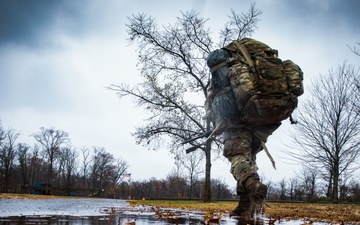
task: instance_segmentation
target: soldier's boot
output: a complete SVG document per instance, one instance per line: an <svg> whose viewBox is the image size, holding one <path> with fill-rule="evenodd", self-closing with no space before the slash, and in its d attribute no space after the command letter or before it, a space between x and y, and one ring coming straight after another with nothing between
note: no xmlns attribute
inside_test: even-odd
<svg viewBox="0 0 360 225"><path fill-rule="evenodd" d="M267 190L268 190L267 186L260 182L258 178L249 177L244 183L244 186L245 190L249 192L249 196L251 204L251 211L256 211L263 208L263 202L267 195Z"/></svg>
<svg viewBox="0 0 360 225"><path fill-rule="evenodd" d="M251 202L250 197L248 193L242 193L238 195L240 195L240 198L238 206L232 211L231 215L243 218L251 218L252 214L251 208Z"/></svg>

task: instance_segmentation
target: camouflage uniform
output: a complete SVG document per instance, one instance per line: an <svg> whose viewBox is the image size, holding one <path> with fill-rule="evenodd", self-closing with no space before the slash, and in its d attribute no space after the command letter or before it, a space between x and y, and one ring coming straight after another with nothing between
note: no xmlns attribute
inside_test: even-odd
<svg viewBox="0 0 360 225"><path fill-rule="evenodd" d="M256 164L256 154L262 150L261 141L262 139L265 143L268 136L272 134L280 125L279 124L256 126L245 125L240 122L236 121L228 121L223 136L224 149L223 154L231 163L231 172L237 182L237 192L239 195L245 192L247 192L243 185L247 178L251 177L258 180L259 178L257 172L258 168Z"/></svg>

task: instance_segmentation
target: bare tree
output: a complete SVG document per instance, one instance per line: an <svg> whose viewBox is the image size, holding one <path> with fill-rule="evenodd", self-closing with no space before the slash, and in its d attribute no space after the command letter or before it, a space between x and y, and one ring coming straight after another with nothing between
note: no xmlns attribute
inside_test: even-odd
<svg viewBox="0 0 360 225"><path fill-rule="evenodd" d="M276 191L274 186L275 186L273 181L271 180L267 180L264 182L267 187L268 187L268 191L267 198L270 199L275 199L276 197Z"/></svg>
<svg viewBox="0 0 360 225"><path fill-rule="evenodd" d="M210 78L206 62L206 58L211 51L226 44L231 40L249 36L257 27L258 17L262 12L255 8L255 4L251 4L250 10L246 13L237 14L233 11L226 26L220 33L219 44L215 45L211 37L212 32L204 26L208 20L202 18L194 11L184 13L178 18L174 25L158 26L154 18L144 14L134 15L129 19L128 28L129 39L132 43L137 41L139 52L139 64L141 68L140 73L144 81L140 86L130 88L127 84L110 85L109 89L116 91L119 97L130 96L134 98L138 106L143 107L152 113L147 124L136 129L134 135L138 143L141 143L154 150L164 143L166 137L172 138L167 144L171 152L183 151L184 147L179 143L193 136L211 130L210 120L204 120L203 101L207 97ZM203 151L206 160L205 167L205 201L211 201L210 179L211 161L211 139L204 145L196 141L189 143L193 146L197 146Z"/></svg>
<svg viewBox="0 0 360 225"><path fill-rule="evenodd" d="M182 171L180 171L178 167L174 167L172 171L167 175L166 180L168 188L168 197L180 199L178 198L184 198L187 196L188 190L187 185L186 178L183 176Z"/></svg>
<svg viewBox="0 0 360 225"><path fill-rule="evenodd" d="M127 170L129 166L126 161L121 158L117 158L115 161L114 165L113 163L113 168L111 172L110 178L112 187L111 186L110 194L112 194L114 198L116 197L115 195L120 186L120 184L123 180L124 179L124 175L127 174Z"/></svg>
<svg viewBox="0 0 360 225"><path fill-rule="evenodd" d="M212 179L212 183L211 181L212 187L212 196L214 196L214 198L219 200L224 199L230 199L233 195L234 193L229 190L228 186L224 180L222 179Z"/></svg>
<svg viewBox="0 0 360 225"><path fill-rule="evenodd" d="M19 143L17 146L18 162L19 160L21 174L22 180L22 184L24 185L28 185L29 183L29 176L30 178L29 170L29 166L28 164L29 160L30 152L29 152L31 148L30 146L24 143Z"/></svg>
<svg viewBox="0 0 360 225"><path fill-rule="evenodd" d="M10 129L5 132L5 137L2 144L0 148L0 180L2 184L0 188L0 190L4 192L8 192L8 189L10 185L10 177L13 175L12 172L16 155L16 147L15 143L19 135L19 133L12 129Z"/></svg>
<svg viewBox="0 0 360 225"><path fill-rule="evenodd" d="M37 143L38 141L43 148L42 154L43 153L45 159L47 159L48 167L47 173L46 182L51 183L53 179L53 167L55 159L58 157L60 149L61 146L69 142L69 136L67 132L60 130L48 129L41 127L39 132L37 133L32 134L32 136L36 139Z"/></svg>
<svg viewBox="0 0 360 225"><path fill-rule="evenodd" d="M177 156L176 155L175 158L174 166L173 168L167 176L167 179L169 183L169 195L173 197L180 198L184 197L184 192L185 192L183 188L186 181L184 174L184 169L183 165L181 161L181 158Z"/></svg>
<svg viewBox="0 0 360 225"><path fill-rule="evenodd" d="M359 183L357 178L356 178L352 180L351 180L349 184L349 187L351 195L351 200L354 202L360 202L360 183Z"/></svg>
<svg viewBox="0 0 360 225"><path fill-rule="evenodd" d="M280 200L286 200L286 194L287 188L286 190L287 184L287 183L285 179L282 179L279 183L280 196Z"/></svg>
<svg viewBox="0 0 360 225"><path fill-rule="evenodd" d="M295 192L298 187L298 177L294 177L296 178L290 178L289 181L289 195L290 201L294 201L296 196L295 197Z"/></svg>
<svg viewBox="0 0 360 225"><path fill-rule="evenodd" d="M240 39L244 37L248 37L252 35L255 31L257 28L257 23L261 20L258 18L262 13L260 10L256 9L256 7L255 3L252 3L247 13L242 13L238 14L233 10L231 10L231 15L229 16L229 20L225 25L224 30L223 28L220 32L221 36L221 41L219 46L222 47L224 46L233 40Z"/></svg>
<svg viewBox="0 0 360 225"><path fill-rule="evenodd" d="M180 151L176 153L176 157L175 157L181 164L185 170L186 175L188 179L189 187L189 198L191 199L193 195L193 190L194 186L200 175L204 173L203 167L200 166L203 165L203 158L201 154L201 152L195 152L191 154L187 154L184 152Z"/></svg>
<svg viewBox="0 0 360 225"><path fill-rule="evenodd" d="M107 183L112 172L114 159L113 155L109 153L102 147L93 147L93 153L90 168L91 172L90 177L92 184L92 188L95 189L103 190L103 188L105 192L106 183Z"/></svg>
<svg viewBox="0 0 360 225"><path fill-rule="evenodd" d="M339 182L339 199L344 200L350 195L351 184L350 184L352 176L349 174L345 173L340 177Z"/></svg>
<svg viewBox="0 0 360 225"><path fill-rule="evenodd" d="M359 102L355 102L356 95L354 92L354 77L359 77L359 70L345 62L336 69L331 69L328 74L319 76L313 83L309 91L310 97L299 107L294 116L298 119L299 123L295 127L296 132L292 135L294 145L290 147L297 150L290 153L294 158L329 175L329 182L333 185L332 194L332 198L333 202L338 202L338 194L339 176L346 171L350 172L356 168L354 163L358 159L360 150L360 116L357 109Z"/></svg>
<svg viewBox="0 0 360 225"><path fill-rule="evenodd" d="M302 189L303 189L306 195L305 197L308 199L314 199L316 196L316 181L319 173L317 169L309 166L303 165L299 173L297 176L301 182Z"/></svg>
<svg viewBox="0 0 360 225"><path fill-rule="evenodd" d="M72 147L66 146L68 147L63 147L60 152L59 161L61 161L62 167L62 173L63 187L68 188L73 188L74 184L73 176L76 173L77 163L78 154L76 150L71 148Z"/></svg>
<svg viewBox="0 0 360 225"><path fill-rule="evenodd" d="M43 168L43 161L41 157L40 159L40 146L35 144L32 149L32 151L30 157L30 170L29 172L30 176L29 181L31 185L34 182L45 179ZM44 178L42 178L43 176Z"/></svg>
<svg viewBox="0 0 360 225"><path fill-rule="evenodd" d="M88 169L91 159L89 158L90 154L90 150L88 148L84 147L81 148L82 158L82 185L83 189L85 187L88 175L87 176L88 170ZM89 183L88 185L87 183L87 187L90 187Z"/></svg>

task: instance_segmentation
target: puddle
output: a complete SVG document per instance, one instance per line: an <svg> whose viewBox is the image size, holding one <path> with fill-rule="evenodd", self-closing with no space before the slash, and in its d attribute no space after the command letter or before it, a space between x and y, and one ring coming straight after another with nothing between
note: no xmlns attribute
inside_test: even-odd
<svg viewBox="0 0 360 225"><path fill-rule="evenodd" d="M159 225L182 224L206 224L213 225L217 224L224 225L241 225L248 224L261 225L265 224L298 225L306 223L306 221L294 220L284 221L286 220L277 221L274 223L267 218L258 218L253 221L247 221L239 220L229 216L227 213L215 213L211 220L205 218L204 212L198 211L188 211L177 209L164 209L147 206L138 206L132 207L124 200L100 199L87 199L77 198L67 199L43 199L39 200L15 199L0 199L0 225L40 225L44 224L49 225L146 225L150 224ZM323 223L312 223L312 225L330 225Z"/></svg>
<svg viewBox="0 0 360 225"><path fill-rule="evenodd" d="M240 221L236 219L225 218L218 221L210 222L204 222L203 216L181 216L174 218L159 218L152 215L125 215L120 213L118 214L99 216L31 216L10 217L4 218L0 218L0 225L19 225L36 224L40 225L44 224L49 225L104 225L112 224L125 225L144 225L153 224L159 225L182 224L206 224L213 225L217 224L236 225L254 224L257 225L270 224L264 220L259 219L255 222L251 221Z"/></svg>

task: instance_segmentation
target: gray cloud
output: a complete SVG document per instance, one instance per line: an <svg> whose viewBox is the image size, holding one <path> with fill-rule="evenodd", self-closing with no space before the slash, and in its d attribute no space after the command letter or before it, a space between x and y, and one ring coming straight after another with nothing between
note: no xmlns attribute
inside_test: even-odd
<svg viewBox="0 0 360 225"><path fill-rule="evenodd" d="M16 0L10 1L0 1L0 47L7 44L31 46L32 48L48 46L52 44L51 36L51 32L58 32L65 33L74 37L80 38L89 33L95 32L104 27L106 22L101 20L107 15L103 11L102 5L90 4L86 1L74 1L66 0L62 1L50 0L45 1L37 0L28 1Z"/></svg>
<svg viewBox="0 0 360 225"><path fill-rule="evenodd" d="M294 0L290 1L282 1L284 4L284 8L286 8L291 16L294 17L301 18L301 20L306 21L310 23L322 23L327 26L339 25L340 24L345 24L350 27L356 26L360 26L360 16L359 11L360 5L360 1L354 0L339 0L317 1L313 0L301 1Z"/></svg>
<svg viewBox="0 0 360 225"><path fill-rule="evenodd" d="M14 0L12 1L0 1L0 33L2 34L0 37L0 44L13 43L20 43L28 45L32 45L36 43L39 37L39 33L44 30L48 29L51 25L57 13L57 11L61 5L61 1L28 1Z"/></svg>
<svg viewBox="0 0 360 225"><path fill-rule="evenodd" d="M13 109L27 107L35 108L44 112L51 112L56 110L60 107L69 107L70 102L65 99L69 99L69 90L63 89L66 87L60 79L59 81L59 76L55 71L50 68L45 66L36 68L31 68L31 66L26 66L22 67L20 62L11 64L12 67L19 67L19 70L8 70L4 72L9 76L3 75L0 78L0 84L1 92L0 100L4 108ZM19 58L19 60L30 60L27 58Z"/></svg>

